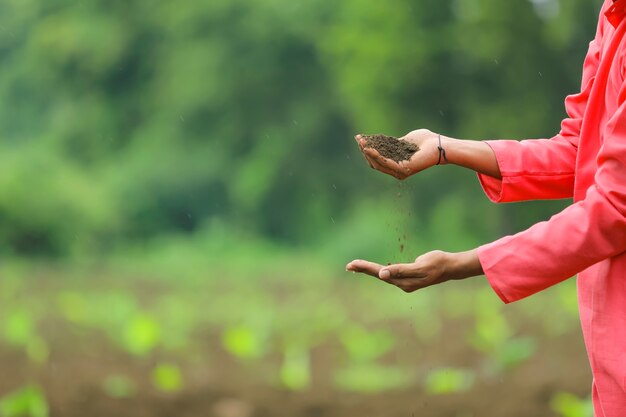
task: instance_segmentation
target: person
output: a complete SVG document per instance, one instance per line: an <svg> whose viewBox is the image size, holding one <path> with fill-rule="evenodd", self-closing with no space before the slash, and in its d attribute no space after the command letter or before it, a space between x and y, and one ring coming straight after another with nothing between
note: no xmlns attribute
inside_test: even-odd
<svg viewBox="0 0 626 417"><path fill-rule="evenodd" d="M465 252L457 253L434 251L417 257L413 263L384 266L364 260L355 260L346 265L348 271L368 274L410 292L447 281L483 275L505 304L517 301L578 274L577 286L581 324L593 376L592 395L595 417L626 417L626 35L626 0L606 0L602 6L595 39L591 42L584 62L581 92L566 98L565 103L568 116L562 123L560 133L549 139L477 141L454 139L423 129L414 131L401 138L417 145L421 149L408 160L397 163L383 157L375 150L367 147L363 137L357 135L356 140L365 158L372 168L401 179L438 164L455 164L475 171L488 198L497 203L537 199L557 199L573 197L573 204L547 221L538 223L526 230Z"/></svg>

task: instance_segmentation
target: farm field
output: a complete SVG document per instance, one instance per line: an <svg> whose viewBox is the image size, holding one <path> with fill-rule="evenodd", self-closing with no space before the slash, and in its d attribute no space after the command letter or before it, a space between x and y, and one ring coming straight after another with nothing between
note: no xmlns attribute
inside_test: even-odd
<svg viewBox="0 0 626 417"><path fill-rule="evenodd" d="M266 276L262 279L182 280L92 267L66 270L62 267L42 265L5 271L0 290L0 370L0 415L7 416L205 416L226 417L399 416L468 417L587 416L590 376L575 311L575 289L573 280L513 306L503 306L483 279L446 285L408 295L382 283L338 271L325 275L305 274L297 281L286 275Z"/></svg>

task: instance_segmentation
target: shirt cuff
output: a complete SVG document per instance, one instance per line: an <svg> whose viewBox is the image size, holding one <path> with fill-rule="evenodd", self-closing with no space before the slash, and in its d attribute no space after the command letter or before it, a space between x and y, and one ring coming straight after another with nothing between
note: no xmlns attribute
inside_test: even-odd
<svg viewBox="0 0 626 417"><path fill-rule="evenodd" d="M505 201L504 196L504 174L502 174L502 179L498 179L485 174L477 173L480 184L487 197L494 203L500 203ZM508 171L507 163L507 159L506 141L498 140L492 141L483 141L494 151L499 169L501 173Z"/></svg>
<svg viewBox="0 0 626 417"><path fill-rule="evenodd" d="M493 269L495 262L490 250L493 249L493 243L480 246L477 250L477 253L481 266L489 284L501 300L506 304L513 302L514 300L507 295L505 290L506 286L503 281L503 277L495 272Z"/></svg>

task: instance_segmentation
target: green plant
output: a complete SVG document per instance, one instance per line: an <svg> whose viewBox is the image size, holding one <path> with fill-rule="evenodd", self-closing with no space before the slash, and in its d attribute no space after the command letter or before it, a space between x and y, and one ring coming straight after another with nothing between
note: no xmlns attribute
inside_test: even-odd
<svg viewBox="0 0 626 417"><path fill-rule="evenodd" d="M283 361L280 370L280 379L284 387L296 391L305 389L309 387L311 382L310 354L308 350L297 346L288 346L283 353Z"/></svg>
<svg viewBox="0 0 626 417"><path fill-rule="evenodd" d="M183 386L183 377L179 367L172 364L159 364L154 369L152 373L152 381L154 386L159 390L165 392L173 392L181 390Z"/></svg>
<svg viewBox="0 0 626 417"><path fill-rule="evenodd" d="M559 392L551 399L550 404L551 408L561 416L564 417L593 417L593 407L591 398L581 399L571 393L563 392Z"/></svg>
<svg viewBox="0 0 626 417"><path fill-rule="evenodd" d="M243 359L257 359L263 356L268 351L268 335L261 329L257 327L242 325L236 325L225 330L222 336L222 342L225 349L236 357Z"/></svg>
<svg viewBox="0 0 626 417"><path fill-rule="evenodd" d="M48 346L46 342L38 333L36 326L34 315L26 310L14 310L8 314L5 319L4 338L9 344L23 348L31 360L38 363L43 363L47 361L49 353Z"/></svg>
<svg viewBox="0 0 626 417"><path fill-rule="evenodd" d="M334 384L343 390L362 393L373 393L389 391L403 388L409 386L413 379L411 372L403 368L364 363L356 363L336 371L334 378Z"/></svg>
<svg viewBox="0 0 626 417"><path fill-rule="evenodd" d="M431 394L447 394L465 391L471 388L474 382L475 377L473 373L467 370L452 368L441 368L432 371L426 376L425 387L427 392Z"/></svg>
<svg viewBox="0 0 626 417"><path fill-rule="evenodd" d="M469 337L469 340L475 348L482 352L491 353L495 351L507 341L512 335L511 326L503 314L499 305L495 305L493 301L486 301L486 297L481 294L478 298L475 317L475 325L472 332Z"/></svg>
<svg viewBox="0 0 626 417"><path fill-rule="evenodd" d="M162 333L161 327L158 321L151 315L144 313L135 316L129 321L124 330L123 337L123 343L126 349L131 353L137 355L145 355L154 349L161 341Z"/></svg>
<svg viewBox="0 0 626 417"><path fill-rule="evenodd" d="M49 413L48 405L43 391L38 386L30 385L7 395L0 399L0 417L48 417Z"/></svg>
<svg viewBox="0 0 626 417"><path fill-rule="evenodd" d="M356 325L352 325L340 333L340 339L349 356L352 361L361 362L366 362L375 360L390 351L395 346L396 340L393 334L386 330L369 330L363 327Z"/></svg>
<svg viewBox="0 0 626 417"><path fill-rule="evenodd" d="M495 353L494 359L498 366L504 369L513 368L531 357L536 352L536 343L534 339L528 337L526 338L521 338L511 339L504 342Z"/></svg>
<svg viewBox="0 0 626 417"><path fill-rule="evenodd" d="M57 297L57 303L60 311L65 319L71 322L79 324L88 322L90 310L94 307L89 305L82 293L66 291L61 293Z"/></svg>
<svg viewBox="0 0 626 417"><path fill-rule="evenodd" d="M489 290L479 292L475 307L475 324L471 332L468 336L468 341L478 350L487 356L491 370L497 372L517 366L532 356L536 349L536 344L533 338L515 338L513 327L502 311L502 306L493 293Z"/></svg>

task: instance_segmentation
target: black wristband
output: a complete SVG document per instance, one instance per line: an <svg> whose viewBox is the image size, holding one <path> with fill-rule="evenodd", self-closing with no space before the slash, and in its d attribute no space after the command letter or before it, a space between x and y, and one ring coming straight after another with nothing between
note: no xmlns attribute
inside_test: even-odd
<svg viewBox="0 0 626 417"><path fill-rule="evenodd" d="M436 165L440 165L442 157L446 164L448 163L445 150L442 146L441 141L441 135L438 135L439 145L438 144L439 156L438 161Z"/></svg>

